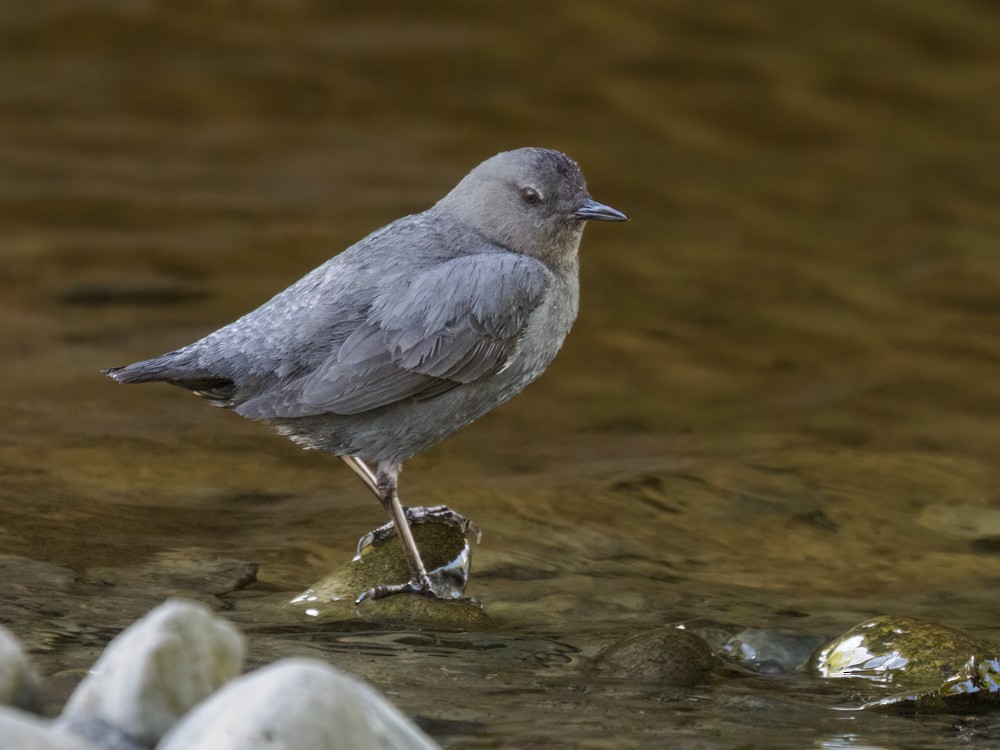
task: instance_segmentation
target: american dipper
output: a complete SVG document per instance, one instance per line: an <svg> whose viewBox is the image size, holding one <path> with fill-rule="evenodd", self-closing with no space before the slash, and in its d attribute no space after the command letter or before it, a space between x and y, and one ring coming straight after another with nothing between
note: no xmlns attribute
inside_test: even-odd
<svg viewBox="0 0 1000 750"><path fill-rule="evenodd" d="M570 329L578 310L578 249L586 220L626 221L626 214L591 199L579 166L562 153L540 148L524 148L495 155L475 168L432 208L397 220L349 247L249 314L190 345L149 360L104 371L120 383L162 381L187 388L217 406L230 408L246 418L266 422L305 448L329 451L343 459L376 495L391 519L381 531L399 533L411 576L406 584L380 586L360 594L358 601L404 592L435 594L408 524L436 519L474 529L469 522L446 507L405 508L398 497L398 475L404 461L441 440L522 390L548 367Z"/></svg>

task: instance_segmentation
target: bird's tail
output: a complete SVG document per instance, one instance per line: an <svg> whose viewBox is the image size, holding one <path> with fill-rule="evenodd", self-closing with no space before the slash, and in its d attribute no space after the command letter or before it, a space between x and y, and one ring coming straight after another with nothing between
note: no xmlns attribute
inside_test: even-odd
<svg viewBox="0 0 1000 750"><path fill-rule="evenodd" d="M171 355L163 355L163 356L118 367L103 369L102 372L121 383L136 383L169 381L177 376L177 368L171 360Z"/></svg>
<svg viewBox="0 0 1000 750"><path fill-rule="evenodd" d="M164 382L191 390L218 406L231 406L231 400L235 393L235 386L232 380L217 373L207 371L193 363L182 349L148 360L138 362L124 366L101 370L119 383L127 383Z"/></svg>

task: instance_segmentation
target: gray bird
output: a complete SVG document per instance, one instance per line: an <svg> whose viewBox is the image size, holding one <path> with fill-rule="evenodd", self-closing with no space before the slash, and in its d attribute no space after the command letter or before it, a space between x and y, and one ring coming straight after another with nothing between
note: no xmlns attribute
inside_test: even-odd
<svg viewBox="0 0 1000 750"><path fill-rule="evenodd" d="M190 345L155 358L104 371L120 383L165 382L187 388L216 405L269 424L305 448L329 451L343 459L376 495L391 519L381 530L399 533L410 572L409 583L376 587L361 594L357 601L404 592L435 594L408 524L436 519L474 529L469 522L446 507L405 508L398 496L398 475L405 460L431 446L519 392L546 369L567 335L578 311L578 250L585 220L626 221L628 216L589 197L580 167L562 153L540 148L524 148L495 155L475 168L432 208L397 220L352 245L249 314Z"/></svg>

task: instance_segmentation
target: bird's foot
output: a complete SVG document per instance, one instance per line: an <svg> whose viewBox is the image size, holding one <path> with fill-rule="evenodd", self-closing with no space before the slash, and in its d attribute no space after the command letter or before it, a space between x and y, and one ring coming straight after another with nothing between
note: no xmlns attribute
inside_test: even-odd
<svg viewBox="0 0 1000 750"><path fill-rule="evenodd" d="M414 593L437 598L429 578L425 577L420 580L412 580L402 584L385 585L377 586L362 593L355 599L355 604L359 605L367 600L376 600L399 594Z"/></svg>
<svg viewBox="0 0 1000 750"><path fill-rule="evenodd" d="M407 521L410 525L430 523L441 523L458 528L466 536L473 535L477 543L481 541L481 531L475 523L447 507L442 505L427 507L408 507L404 509ZM358 542L357 553L359 557L364 549L370 546L378 544L393 536L396 532L394 524L390 522L375 529L363 536Z"/></svg>

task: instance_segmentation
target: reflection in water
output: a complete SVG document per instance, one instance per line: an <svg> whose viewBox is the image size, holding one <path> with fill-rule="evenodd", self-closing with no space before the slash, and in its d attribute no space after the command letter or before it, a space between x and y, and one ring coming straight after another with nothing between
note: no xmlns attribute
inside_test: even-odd
<svg viewBox="0 0 1000 750"><path fill-rule="evenodd" d="M873 654L869 651L863 635L858 635L838 641L835 649L825 651L818 671L825 677L855 677L883 681L889 679L894 672L904 669L910 660L897 651L887 653Z"/></svg>
<svg viewBox="0 0 1000 750"><path fill-rule="evenodd" d="M874 745L865 743L863 739L854 734L846 734L840 736L818 741L816 747L826 750L889 750L888 747L881 745Z"/></svg>
<svg viewBox="0 0 1000 750"><path fill-rule="evenodd" d="M692 2L532 5L530 24L504 6L401 6L384 15L374 8L249 4L236 15L218 6L49 0L0 8L0 375L0 617L34 650L56 708L112 633L178 591L218 604L250 632L255 663L295 654L319 655L368 678L456 747L661 747L710 738L718 746L805 747L822 735L844 743L845 689L787 675L721 679L691 693L595 682L585 665L601 646L644 629L696 618L714 621L727 636L751 627L826 638L875 613L899 611L980 632L995 626L1000 346L996 131L1000 106L991 72L1000 60L1000 20L990 4L847 1L808 9L790 0L721 5ZM221 418L174 389L116 390L98 369L176 347L220 326L390 218L425 208L470 165L501 149L525 145L557 147L580 160L594 191L634 217L621 232L590 235L583 251L581 317L551 369L522 395L407 467L412 501L443 502L478 521L484 533L470 590L497 624L496 647L357 651L317 624L284 619L278 606L353 555L355 531L383 521L351 476L241 420ZM974 720L887 716L852 720L858 746L935 748L992 731ZM567 644L575 655L556 659L549 643Z"/></svg>

